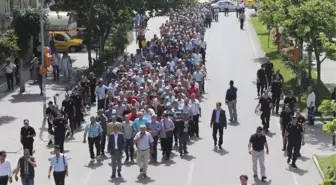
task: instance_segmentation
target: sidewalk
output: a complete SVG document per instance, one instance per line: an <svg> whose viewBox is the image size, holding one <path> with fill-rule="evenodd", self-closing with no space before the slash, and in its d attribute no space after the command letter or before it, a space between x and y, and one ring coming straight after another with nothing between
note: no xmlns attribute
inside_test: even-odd
<svg viewBox="0 0 336 185"><path fill-rule="evenodd" d="M55 83L50 79L48 79L46 87L47 101L43 103L38 85L31 85L30 83L26 83L26 92L20 95L18 89L11 93L0 92L0 97L2 97L0 101L1 108L0 111L0 139L1 141L0 150L6 150L8 153L8 158L15 161L22 148L20 142L20 138L19 133L20 129L23 125L23 119L29 119L31 127L34 127L37 135L35 138L35 146L40 145L46 145L48 140L47 124L43 119L43 104L54 99L52 98L56 93L60 94L58 101L59 106L64 98L64 94L65 84L61 83ZM146 33L146 38L152 38L154 34L159 35L159 26L168 18L160 17L156 17L148 21L148 30ZM77 60L73 65L74 68L87 68L88 66L87 53L76 53L74 54L70 54L72 58ZM134 40L127 48L126 52L134 53L138 47ZM24 78L29 80L29 74L25 74ZM91 113L95 113L95 109L93 108Z"/></svg>

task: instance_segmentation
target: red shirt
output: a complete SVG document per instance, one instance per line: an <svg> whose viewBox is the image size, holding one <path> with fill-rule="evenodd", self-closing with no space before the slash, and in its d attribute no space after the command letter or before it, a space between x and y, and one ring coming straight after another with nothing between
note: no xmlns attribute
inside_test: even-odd
<svg viewBox="0 0 336 185"><path fill-rule="evenodd" d="M127 115L131 121L134 121L138 116L136 112L136 114L130 113Z"/></svg>
<svg viewBox="0 0 336 185"><path fill-rule="evenodd" d="M172 82L169 82L169 84L172 88L173 90L176 86L176 83Z"/></svg>
<svg viewBox="0 0 336 185"><path fill-rule="evenodd" d="M127 103L130 104L132 103L132 100L136 100L138 103L138 97L136 96L132 96L127 98Z"/></svg>
<svg viewBox="0 0 336 185"><path fill-rule="evenodd" d="M196 99L200 100L199 99L199 89L195 87L192 87L188 89L189 98L192 94L195 94L196 95Z"/></svg>

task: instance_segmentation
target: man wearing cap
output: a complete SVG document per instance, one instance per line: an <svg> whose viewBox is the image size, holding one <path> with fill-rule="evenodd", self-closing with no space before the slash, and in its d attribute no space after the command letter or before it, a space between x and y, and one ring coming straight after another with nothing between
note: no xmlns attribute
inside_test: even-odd
<svg viewBox="0 0 336 185"><path fill-rule="evenodd" d="M117 173L118 177L121 177L121 163L123 150L125 142L125 138L123 133L119 132L120 128L121 128L121 124L118 123L113 126L113 132L107 137L109 137L108 142L108 151L109 151L111 155L112 165L112 174L111 178L115 178L116 176L116 171L118 171Z"/></svg>
<svg viewBox="0 0 336 185"><path fill-rule="evenodd" d="M234 83L232 79L229 84L230 86L226 93L226 98L225 96L227 106L228 106L230 117L230 122L237 122L237 110L236 106L237 102L237 89L238 88L234 87Z"/></svg>
<svg viewBox="0 0 336 185"><path fill-rule="evenodd" d="M23 124L24 122L24 125L21 129L20 133L21 137L20 140L23 146L23 149L28 149L31 156L32 154L33 156L33 147L34 139L33 139L36 135L36 133L33 127L29 126L29 121L28 119L24 119Z"/></svg>
<svg viewBox="0 0 336 185"><path fill-rule="evenodd" d="M153 138L150 133L146 131L146 125L140 125L140 132L137 133L134 139L134 141L137 145L137 163L140 169L140 173L142 173L143 178L146 178L147 176L147 171L148 163L150 155L153 151L153 142L154 142Z"/></svg>

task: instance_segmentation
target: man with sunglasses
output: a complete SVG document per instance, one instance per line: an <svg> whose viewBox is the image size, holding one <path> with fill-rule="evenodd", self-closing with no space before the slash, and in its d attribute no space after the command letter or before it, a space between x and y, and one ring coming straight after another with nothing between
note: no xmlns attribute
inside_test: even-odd
<svg viewBox="0 0 336 185"><path fill-rule="evenodd" d="M7 185L9 181L11 184L12 182L12 174L13 176L11 164L10 160L6 159L6 151L2 150L1 152L0 150L0 185Z"/></svg>
<svg viewBox="0 0 336 185"><path fill-rule="evenodd" d="M18 161L17 167L15 170L15 180L18 181L18 175L19 171L20 173L21 180L23 185L34 185L35 169L34 169L36 166L35 158L30 155L30 150L28 149L24 149L24 156L21 157Z"/></svg>

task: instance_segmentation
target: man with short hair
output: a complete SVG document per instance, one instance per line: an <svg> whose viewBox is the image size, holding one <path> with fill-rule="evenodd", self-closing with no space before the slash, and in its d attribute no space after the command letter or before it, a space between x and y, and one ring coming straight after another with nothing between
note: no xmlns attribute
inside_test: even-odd
<svg viewBox="0 0 336 185"><path fill-rule="evenodd" d="M13 171L15 171L15 180L18 181L18 175L19 171L20 173L21 180L23 185L34 185L35 170L34 169L36 166L35 158L30 155L30 150L28 149L24 149L24 156L21 157L18 161L17 168Z"/></svg>
<svg viewBox="0 0 336 185"><path fill-rule="evenodd" d="M93 116L92 115L90 119L91 123L86 125L83 139L83 143L86 143L86 139L88 136L89 146L90 156L92 163L94 160L94 153L93 146L97 147L96 148L97 155L95 156L98 158L100 154L100 142L103 132L103 130L100 124L96 122L96 118Z"/></svg>
<svg viewBox="0 0 336 185"><path fill-rule="evenodd" d="M238 88L234 87L234 83L232 79L229 84L230 86L226 93L226 98L225 98L227 106L228 106L230 117L230 121L233 122L237 122L237 110L236 106L237 102L237 89Z"/></svg>
<svg viewBox="0 0 336 185"><path fill-rule="evenodd" d="M211 120L210 127L213 128L213 133L214 145L216 148L217 144L217 132L219 132L219 139L218 143L219 149L222 149L223 139L223 131L224 127L225 129L227 128L227 124L225 112L221 107L221 102L217 102L216 105L216 109L214 109L212 115Z"/></svg>
<svg viewBox="0 0 336 185"><path fill-rule="evenodd" d="M23 149L28 149L31 156L33 155L33 147L34 139L33 139L36 135L34 128L29 125L29 121L28 119L24 119L24 126L21 128L20 135L21 136L20 139L23 146Z"/></svg>
<svg viewBox="0 0 336 185"><path fill-rule="evenodd" d="M140 132L137 133L134 139L135 144L136 142L137 148L137 163L140 169L140 173L142 173L142 177L145 178L147 177L147 172L148 162L150 157L150 153L154 152L153 151L153 142L154 142L153 138L150 133L146 131L146 125L140 125Z"/></svg>
<svg viewBox="0 0 336 185"><path fill-rule="evenodd" d="M68 161L67 157L63 154L61 153L61 149L57 144L54 149L55 151L55 155L52 156L50 160L50 165L48 173L48 177L50 180L51 173L53 169L53 175L55 183L55 185L65 185L65 176L68 176Z"/></svg>
<svg viewBox="0 0 336 185"><path fill-rule="evenodd" d="M12 176L13 174L10 160L8 159L6 159L6 151L2 150L1 152L0 150L0 185L7 185L9 181L11 184L12 182Z"/></svg>
<svg viewBox="0 0 336 185"><path fill-rule="evenodd" d="M125 138L123 133L119 132L120 128L121 128L121 124L115 124L113 127L113 132L107 137L109 137L108 141L108 151L110 152L112 161L112 174L111 178L115 178L116 176L116 171L118 170L117 174L119 178L120 176L121 178L121 164L123 149L125 142Z"/></svg>

